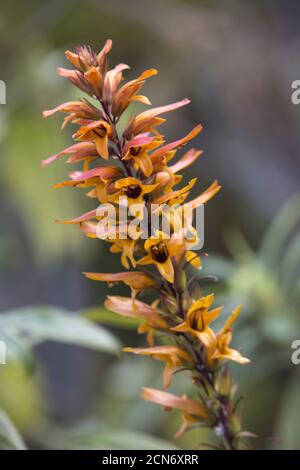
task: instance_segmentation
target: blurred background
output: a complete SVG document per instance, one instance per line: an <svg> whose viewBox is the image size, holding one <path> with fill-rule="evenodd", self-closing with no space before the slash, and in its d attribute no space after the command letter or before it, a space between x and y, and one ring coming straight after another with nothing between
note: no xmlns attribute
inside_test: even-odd
<svg viewBox="0 0 300 470"><path fill-rule="evenodd" d="M140 400L141 385L160 386L161 365L147 359L111 354L114 348L86 345L80 339L73 342L53 334L35 321L26 323L26 315L39 317L40 306L51 316L51 312L83 312L102 323L103 333L111 343L116 338L124 344L144 344L144 338L138 338L131 323L108 319L101 306L109 288L83 278L81 271L115 271L119 269L118 258L108 253L106 245L86 238L73 226L59 226L53 220L72 218L91 208L91 202L81 193L70 188L52 190L54 182L64 180L69 169L60 161L41 171L40 160L62 149L71 143L70 129L60 132L60 116L44 121L41 116L43 110L78 97L78 91L63 79L56 76L56 67L66 65L64 51L87 43L99 51L107 37L115 43L110 55L111 65L122 62L132 65L125 78L130 80L146 68L157 67L160 74L147 82L145 93L155 106L179 100L186 96L192 100L189 106L170 116L163 130L170 141L185 135L199 121L205 128L193 145L204 150L204 155L187 173L186 177L198 176L195 193L217 178L222 183L222 191L209 203L205 213L205 250L209 255L204 264L204 271L219 278L218 285L207 285L207 290L218 292L218 301L226 303L226 312L238 302L244 303L244 313L237 327L236 345L252 360L251 366L233 367L244 397L244 420L246 428L260 435L258 447L300 449L300 367L291 363L291 341L300 338L300 240L299 236L300 206L299 186L300 178L300 107L291 103L291 83L300 78L300 5L298 1L178 0L91 0L37 1L2 0L0 16L0 77L7 85L6 105L0 105L0 153L1 157L0 212L0 331L10 336L14 353L6 366L0 365L0 406L19 430L29 447L120 448L161 448L166 445L194 448L211 438L203 431L192 431L176 442L171 439L181 418ZM187 385L181 377L174 385L174 392L186 391ZM32 353L31 346L35 346L34 352L24 366L24 355ZM13 318L14 326L8 325L3 318Z"/></svg>

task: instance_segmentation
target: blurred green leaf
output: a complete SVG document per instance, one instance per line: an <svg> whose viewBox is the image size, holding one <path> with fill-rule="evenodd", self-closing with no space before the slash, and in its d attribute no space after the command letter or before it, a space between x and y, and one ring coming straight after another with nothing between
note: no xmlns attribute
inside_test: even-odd
<svg viewBox="0 0 300 470"><path fill-rule="evenodd" d="M295 332L299 331L299 321L297 324L297 319L293 318L293 316L284 316L280 313L274 312L271 319L268 315L261 317L261 322L260 324L262 333L263 333L265 338L270 340L273 342L284 345L284 346L288 345L288 348L295 336Z"/></svg>
<svg viewBox="0 0 300 470"><path fill-rule="evenodd" d="M7 415L3 410L0 410L0 450L25 450L26 448L22 438L16 428Z"/></svg>
<svg viewBox="0 0 300 470"><path fill-rule="evenodd" d="M172 443L142 432L136 432L120 429L116 430L95 424L84 424L73 429L55 432L55 437L50 438L50 447L57 449L96 450L172 450L178 448ZM46 444L49 445L48 439Z"/></svg>
<svg viewBox="0 0 300 470"><path fill-rule="evenodd" d="M242 264L246 262L250 262L254 259L255 254L244 235L238 231L234 232L230 231L225 234L225 241L227 248L230 252L237 264Z"/></svg>
<svg viewBox="0 0 300 470"><path fill-rule="evenodd" d="M66 343L91 348L99 351L111 353L119 353L121 346L119 341L109 332L103 328L95 325L87 320L81 317L76 313L72 313L56 307L27 307L5 313L0 316L0 331L4 336L14 340L15 352L10 341L7 345L8 351L8 357L12 354L15 358L22 357L21 349L23 345L33 346L44 341L53 341Z"/></svg>
<svg viewBox="0 0 300 470"><path fill-rule="evenodd" d="M94 306L96 307L91 307L81 312L82 316L90 320L97 322L119 328L134 329L138 327L141 322L140 320L133 318L128 318L109 311L102 307L98 307Z"/></svg>
<svg viewBox="0 0 300 470"><path fill-rule="evenodd" d="M4 327L1 327L1 315L0 318L0 340L4 342L6 349L6 361L11 361L19 364L30 373L34 367L34 358L32 353L32 349L28 343L24 339L14 332L10 331Z"/></svg>
<svg viewBox="0 0 300 470"><path fill-rule="evenodd" d="M293 238L287 247L286 251L284 254L282 262L282 271L283 275L282 277L283 287L289 291L289 289L294 283L295 278L299 279L300 269L300 235Z"/></svg>
<svg viewBox="0 0 300 470"><path fill-rule="evenodd" d="M9 362L4 366L0 366L0 408L4 409L18 428L25 436L35 432L39 425L40 421L45 414L47 405L44 400L42 379L43 375L39 369L35 374L29 374L22 363L18 362Z"/></svg>
<svg viewBox="0 0 300 470"><path fill-rule="evenodd" d="M278 266L279 259L282 246L293 229L300 220L300 215L299 211L300 203L300 195L296 194L294 197L290 198L275 218L266 234L265 235L261 244L258 255L270 268L277 268Z"/></svg>
<svg viewBox="0 0 300 470"><path fill-rule="evenodd" d="M299 449L300 443L300 396L299 392L300 384L299 374L296 373L287 385L285 394L282 398L282 405L279 413L279 417L277 423L277 433L282 441L282 447L286 450L292 450Z"/></svg>
<svg viewBox="0 0 300 470"><path fill-rule="evenodd" d="M203 270L198 272L207 275L212 275L210 274L216 275L219 281L227 280L234 270L235 266L233 262L228 259L224 257L218 256L210 256L204 260L203 265Z"/></svg>

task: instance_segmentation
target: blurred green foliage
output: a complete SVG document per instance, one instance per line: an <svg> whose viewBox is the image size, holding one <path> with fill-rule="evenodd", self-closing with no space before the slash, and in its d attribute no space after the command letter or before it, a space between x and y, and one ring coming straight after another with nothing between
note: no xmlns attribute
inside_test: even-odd
<svg viewBox="0 0 300 470"><path fill-rule="evenodd" d="M0 377L2 385L0 392L0 404L10 415L19 426L28 433L32 433L45 413L45 408L43 403L41 383L35 369L37 365L34 358L34 348L42 342L49 341L59 342L94 349L98 351L114 354L118 354L120 350L120 343L113 335L102 327L96 326L83 317L56 308L42 307L37 308L30 307L4 313L0 316L0 338L6 346L5 357L7 364L3 364L0 369ZM5 428L8 428L7 435L11 434L9 419L3 415L3 420L0 415L0 436L5 433ZM6 441L0 438L0 447L6 448Z"/></svg>
<svg viewBox="0 0 300 470"><path fill-rule="evenodd" d="M10 420L6 414L6 413L1 410L0 413L0 448L3 450L25 450L25 445L19 433Z"/></svg>

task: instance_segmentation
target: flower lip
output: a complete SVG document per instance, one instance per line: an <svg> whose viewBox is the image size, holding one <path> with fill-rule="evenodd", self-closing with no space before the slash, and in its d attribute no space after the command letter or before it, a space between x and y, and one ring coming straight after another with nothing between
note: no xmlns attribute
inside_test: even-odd
<svg viewBox="0 0 300 470"><path fill-rule="evenodd" d="M142 188L137 184L136 185L132 184L134 185L130 185L126 188L124 188L125 192L128 197L132 199L136 199L140 196L142 192Z"/></svg>
<svg viewBox="0 0 300 470"><path fill-rule="evenodd" d="M94 133L98 135L98 136L102 138L107 134L107 130L105 126L102 124L101 124L98 129L94 129Z"/></svg>
<svg viewBox="0 0 300 470"><path fill-rule="evenodd" d="M158 241L160 242L152 246L151 249L151 254L154 260L159 263L163 263L166 262L169 256L169 253L167 247L163 241Z"/></svg>
<svg viewBox="0 0 300 470"><path fill-rule="evenodd" d="M203 317L203 311L200 309L193 312L193 313L190 317L190 323L192 328L196 330L203 331L205 325Z"/></svg>
<svg viewBox="0 0 300 470"><path fill-rule="evenodd" d="M140 153L141 149L141 146L137 146L139 147L131 147L130 150L131 155L136 156Z"/></svg>

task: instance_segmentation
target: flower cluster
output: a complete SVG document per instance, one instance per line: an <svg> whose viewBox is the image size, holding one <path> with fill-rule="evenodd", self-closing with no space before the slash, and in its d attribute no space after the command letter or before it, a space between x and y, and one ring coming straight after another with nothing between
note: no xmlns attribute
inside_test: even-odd
<svg viewBox="0 0 300 470"><path fill-rule="evenodd" d="M201 259L193 248L199 240L191 218L188 225L182 223L184 211L188 204L191 213L212 198L221 189L217 181L187 204L186 200L196 182L196 178L179 188L183 178L181 172L203 153L194 149L189 150L173 163L176 153L203 129L199 124L185 136L168 144L157 128L166 121L162 116L189 103L189 99L147 110L131 117L125 125L121 125L120 118L131 103L138 102L151 106L150 100L139 92L147 80L158 72L154 69L146 70L133 80L123 84L123 71L130 68L124 63L109 70L107 56L113 44L109 39L98 55L88 46L77 48L75 53L67 51L66 56L74 68L70 70L59 68L58 73L88 95L89 99L67 102L43 113L46 118L56 112L65 113L63 124L74 123L78 128L73 136L75 143L43 161L44 166L68 154L67 163L82 163L82 169L71 172L69 180L58 183L56 187L70 186L88 188L87 196L96 199L97 206L111 204L119 217L113 220L96 209L63 223L77 224L87 237L105 239L110 245L110 252L120 254L122 264L126 271L115 273L84 273L88 278L112 284L122 282L131 288L132 297L108 296L105 304L107 309L127 317L134 317L140 320L139 333L147 333L148 348L126 348L127 352L148 356L164 362L163 387L169 388L174 373L183 370L189 371L195 386L195 398L179 397L168 392L147 388L143 389L143 397L168 409L180 409L183 413L183 423L178 435L191 426L206 425L215 430L223 448L234 449L241 447L243 435L234 400L235 387L227 368L228 360L244 364L250 361L230 346L232 335L232 325L240 313L240 307L236 308L217 332L210 326L222 311L222 307L213 307L214 295L202 296L196 278L190 275L191 268L201 269ZM168 221L169 233L151 224L152 206L163 221ZM139 298L149 291L155 294L156 300L150 305ZM144 222L135 231L128 231L128 224L133 220ZM155 345L156 333L168 339ZM138 204L140 209L137 213L132 209ZM122 217L126 207L127 218ZM146 238L142 236L148 230Z"/></svg>

